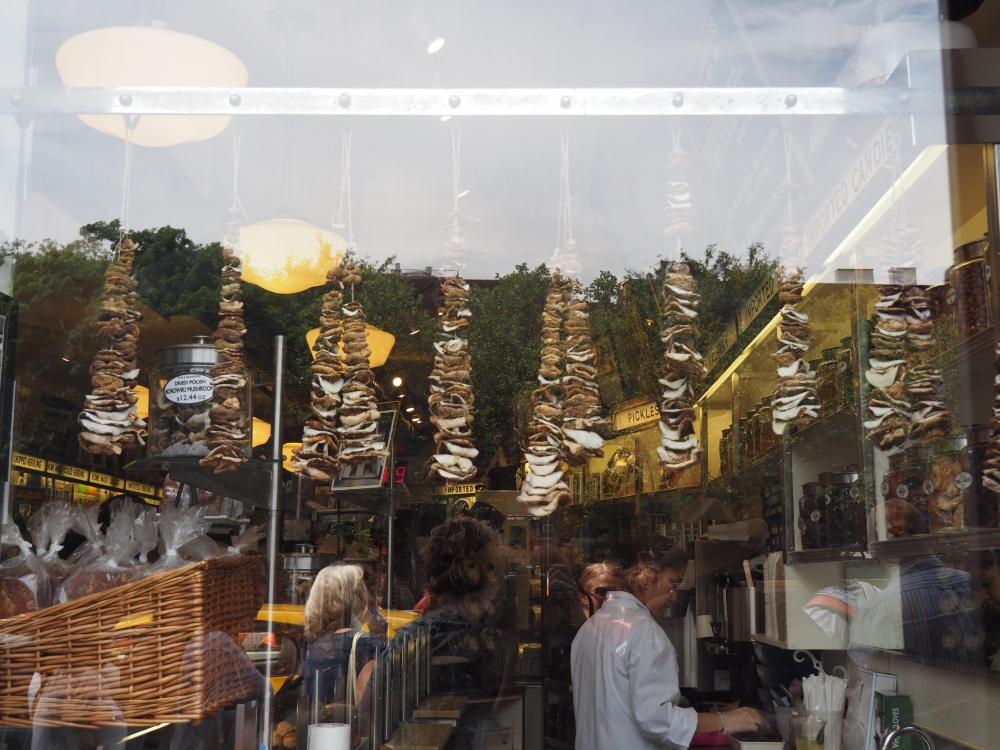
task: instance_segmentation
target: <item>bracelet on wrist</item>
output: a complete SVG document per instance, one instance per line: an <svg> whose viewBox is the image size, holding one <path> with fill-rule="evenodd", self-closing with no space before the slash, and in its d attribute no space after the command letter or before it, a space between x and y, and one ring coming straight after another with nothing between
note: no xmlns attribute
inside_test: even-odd
<svg viewBox="0 0 1000 750"><path fill-rule="evenodd" d="M726 720L722 712L717 712L720 718L722 726L722 734L728 735L729 733Z"/></svg>

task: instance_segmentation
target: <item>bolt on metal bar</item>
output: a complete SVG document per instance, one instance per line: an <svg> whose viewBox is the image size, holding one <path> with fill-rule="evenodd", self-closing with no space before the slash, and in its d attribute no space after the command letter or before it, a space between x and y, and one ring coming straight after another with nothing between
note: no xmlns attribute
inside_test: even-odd
<svg viewBox="0 0 1000 750"><path fill-rule="evenodd" d="M830 87L693 88L457 89L214 88L0 88L0 114L236 115L515 116L658 116L753 115L776 116L823 115L1000 114L1000 88L908 89L888 86L880 88L853 89Z"/></svg>

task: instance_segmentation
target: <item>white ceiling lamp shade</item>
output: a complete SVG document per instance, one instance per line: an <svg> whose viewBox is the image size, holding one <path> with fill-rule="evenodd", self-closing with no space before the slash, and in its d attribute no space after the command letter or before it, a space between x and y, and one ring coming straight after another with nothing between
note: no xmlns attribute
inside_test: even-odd
<svg viewBox="0 0 1000 750"><path fill-rule="evenodd" d="M148 27L112 27L89 31L70 38L58 49L56 62L63 86L77 88L161 87L166 88L242 88L248 86L247 68L236 55L222 47L201 38L164 28ZM153 147L166 147L209 139L224 131L232 118L224 115L141 115L131 137L135 144ZM127 131L126 119L120 115L77 115L86 125L103 133L125 139Z"/></svg>
<svg viewBox="0 0 1000 750"><path fill-rule="evenodd" d="M339 264L347 248L347 242L337 234L305 222L291 219L274 219L241 227L239 231L239 244L242 250L242 280L279 294L294 294L326 283L328 271Z"/></svg>

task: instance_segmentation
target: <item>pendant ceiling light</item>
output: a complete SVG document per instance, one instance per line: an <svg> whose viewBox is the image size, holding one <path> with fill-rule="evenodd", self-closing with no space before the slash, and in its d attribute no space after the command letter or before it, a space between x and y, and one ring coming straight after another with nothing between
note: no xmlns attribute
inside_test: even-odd
<svg viewBox="0 0 1000 750"><path fill-rule="evenodd" d="M295 468L292 462L293 455L293 451L302 448L302 442L290 442L282 444L282 455L285 457L282 464L283 468L288 471L296 474L300 469Z"/></svg>
<svg viewBox="0 0 1000 750"><path fill-rule="evenodd" d="M366 323L366 331L368 347L372 352L369 359L372 368L384 365L388 359L395 342L394 335ZM315 359L315 347L321 329L317 328L307 332L306 339L313 357Z"/></svg>
<svg viewBox="0 0 1000 750"><path fill-rule="evenodd" d="M346 241L338 235L302 221L287 219L274 219L242 227L239 231L239 244L242 249L243 280L278 294L293 294L325 283L328 270L339 263L347 247Z"/></svg>
<svg viewBox="0 0 1000 750"><path fill-rule="evenodd" d="M89 31L70 38L58 49L56 63L63 85L67 87L96 88L142 87L243 88L248 84L248 71L239 58L221 46L194 36L159 27L113 27ZM210 139L220 133L229 125L230 116L164 115L142 115L135 124L132 141L140 146L164 147ZM101 132L124 139L128 128L125 118L119 115L78 115L82 122Z"/></svg>
<svg viewBox="0 0 1000 750"><path fill-rule="evenodd" d="M264 444L271 436L271 424L254 416L252 419L252 446L258 446Z"/></svg>

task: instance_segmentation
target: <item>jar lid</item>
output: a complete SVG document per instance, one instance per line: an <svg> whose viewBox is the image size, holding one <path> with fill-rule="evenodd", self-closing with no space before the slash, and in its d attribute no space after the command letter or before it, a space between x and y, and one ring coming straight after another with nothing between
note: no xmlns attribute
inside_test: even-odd
<svg viewBox="0 0 1000 750"><path fill-rule="evenodd" d="M820 486L820 482L810 482L802 484L802 488L803 494L807 496L815 496L817 493Z"/></svg>
<svg viewBox="0 0 1000 750"><path fill-rule="evenodd" d="M967 440L969 445L986 443L990 442L992 435L991 428L987 425L974 424L965 426Z"/></svg>
<svg viewBox="0 0 1000 750"><path fill-rule="evenodd" d="M906 454L903 452L899 452L888 456L890 470L898 470L904 462L906 458Z"/></svg>
<svg viewBox="0 0 1000 750"><path fill-rule="evenodd" d="M834 472L829 475L831 479L830 484L833 485L850 485L857 481L859 475L857 471L851 472L845 471L843 472Z"/></svg>
<svg viewBox="0 0 1000 750"><path fill-rule="evenodd" d="M181 365L214 365L224 361L222 356L208 336L191 336L192 343L172 346L161 349L157 352L158 366L163 367Z"/></svg>
<svg viewBox="0 0 1000 750"><path fill-rule="evenodd" d="M833 478L836 474L833 472L825 472L819 474L819 479L818 484L822 486L828 486L834 483Z"/></svg>
<svg viewBox="0 0 1000 750"><path fill-rule="evenodd" d="M989 242L986 238L978 241L965 244L959 247L954 250L954 258L956 263L963 263L972 260L979 259L984 257L989 247Z"/></svg>
<svg viewBox="0 0 1000 750"><path fill-rule="evenodd" d="M831 348L827 348L822 350L822 357L824 361L834 361L838 358L840 349L837 347L833 347Z"/></svg>
<svg viewBox="0 0 1000 750"><path fill-rule="evenodd" d="M968 445L968 440L966 436L957 436L950 438L936 441L935 446L934 455L941 455L949 453L954 453L961 452Z"/></svg>
<svg viewBox="0 0 1000 750"><path fill-rule="evenodd" d="M774 397L773 396L766 396L762 398L762 405L766 407L771 405Z"/></svg>
<svg viewBox="0 0 1000 750"><path fill-rule="evenodd" d="M906 461L926 461L932 453L933 448L929 445L914 445L906 448L905 451Z"/></svg>

